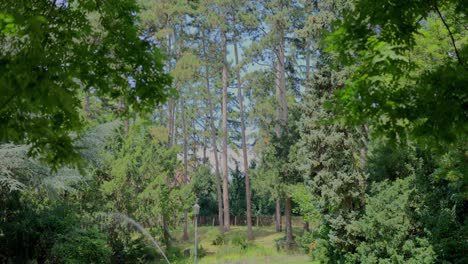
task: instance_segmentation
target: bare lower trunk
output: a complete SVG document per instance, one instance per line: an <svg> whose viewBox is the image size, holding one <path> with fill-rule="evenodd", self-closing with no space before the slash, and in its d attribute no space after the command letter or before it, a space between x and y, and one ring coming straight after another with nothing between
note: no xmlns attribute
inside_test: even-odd
<svg viewBox="0 0 468 264"><path fill-rule="evenodd" d="M292 226L292 202L290 197L286 197L285 203L285 207L286 225L286 241L289 249L290 248L291 248L294 242Z"/></svg>
<svg viewBox="0 0 468 264"><path fill-rule="evenodd" d="M306 47L306 80L307 82L310 81L310 53L311 41L310 37L307 37L306 44L307 42Z"/></svg>
<svg viewBox="0 0 468 264"><path fill-rule="evenodd" d="M207 162L207 138L205 135L203 138L203 152L202 163L204 166ZM207 127L206 125L205 123L205 127ZM206 119L208 118L206 118L205 121L207 121Z"/></svg>
<svg viewBox="0 0 468 264"><path fill-rule="evenodd" d="M169 137L168 144L169 148L172 144L173 132L173 123L172 125L173 119L173 106L172 108L173 103L173 99L171 97L168 102L168 124L167 122L168 126L167 126Z"/></svg>
<svg viewBox="0 0 468 264"><path fill-rule="evenodd" d="M242 145L244 174L245 176L246 207L247 227L247 239L252 240L254 239L253 235L252 226L251 199L249 169L246 141L245 124L244 116L243 99L241 80L238 55L238 50L236 38L236 33L234 29L233 45L234 45L235 60L237 68L236 69L236 75L238 92L238 96L240 115L241 127Z"/></svg>
<svg viewBox="0 0 468 264"><path fill-rule="evenodd" d="M180 100L181 115L182 119L183 147L183 176L184 184L188 184L188 179L187 175L188 171L188 141L187 136L186 121L184 105L184 100L182 97ZM187 220L187 211L184 212L183 227L183 239L184 241L188 240Z"/></svg>
<svg viewBox="0 0 468 264"><path fill-rule="evenodd" d="M276 127L276 132L278 139L281 139L288 130L287 124L288 114L286 90L285 67L285 54L284 29L282 23L279 21L277 21L276 28L279 38L279 42L277 43L276 58L277 56L275 83L276 95L276 99L278 104L276 116L278 123ZM278 232L282 231L281 220L281 202L278 197L276 210L277 220L276 227ZM279 180L283 182L284 173L280 171ZM283 4L281 1L277 3L281 6L279 6L279 10L283 10ZM286 200L286 207L288 206L288 200ZM287 215L287 208L286 208L285 210Z"/></svg>
<svg viewBox="0 0 468 264"><path fill-rule="evenodd" d="M218 218L219 226L221 233L224 233L223 205L223 197L221 185L221 177L219 167L219 163L217 145L217 141L216 130L214 124L214 119L212 99L211 91L210 87L209 70L207 54L206 53L205 38L204 33L202 37L203 43L203 50L204 56L206 60L205 71L205 77L206 85L207 99L209 110L209 122L211 133L211 140L213 152L215 163L215 172L217 193L218 209Z"/></svg>
<svg viewBox="0 0 468 264"><path fill-rule="evenodd" d="M177 141L177 137L176 122L176 102L174 101L172 105L172 109L171 124L171 146L175 145Z"/></svg>
<svg viewBox="0 0 468 264"><path fill-rule="evenodd" d="M227 41L226 32L222 31L223 45L223 60L222 83L223 88L222 103L222 117L223 139L222 162L223 176L223 196L224 218L224 226L225 230L230 230L230 217L228 185L229 185L228 180L228 141L227 118L227 91L228 81L227 56Z"/></svg>
<svg viewBox="0 0 468 264"><path fill-rule="evenodd" d="M281 214L281 200L278 198L276 201L276 215L275 220L276 228L276 232L280 232L282 231Z"/></svg>

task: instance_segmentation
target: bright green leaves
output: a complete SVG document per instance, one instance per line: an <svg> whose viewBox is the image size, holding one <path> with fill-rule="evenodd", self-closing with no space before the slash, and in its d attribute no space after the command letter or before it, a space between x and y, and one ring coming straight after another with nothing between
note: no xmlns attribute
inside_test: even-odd
<svg viewBox="0 0 468 264"><path fill-rule="evenodd" d="M414 42L414 37L412 34L416 32L420 26L419 21L425 18L431 7L431 6L426 0L406 1L384 0L359 0L354 2L354 7L345 13L345 18L342 25L345 29L346 40L359 40L358 47L362 49L368 36L375 35L380 41L384 41L393 44L398 44L412 45Z"/></svg>
<svg viewBox="0 0 468 264"><path fill-rule="evenodd" d="M54 168L66 163L79 164L79 156L74 145L75 139L85 123L80 114L82 92L90 92L97 97L115 100L120 97L126 106L120 114L127 114L129 109L140 112L151 111L159 102L164 102L171 93L170 87L171 79L163 70L162 57L156 47L140 38L135 15L138 10L134 0L122 0L109 2L87 1L71 1L68 6L49 1L18 1L8 0L0 3L0 91L0 141L31 144L31 155L40 157Z"/></svg>
<svg viewBox="0 0 468 264"><path fill-rule="evenodd" d="M399 149L400 154L384 151L376 156L370 148L368 162L369 180L374 189L366 199L366 205L361 218L355 221L349 229L359 233L360 238L352 254L348 254L347 261L368 263L385 262L426 263L463 261L462 253L465 243L453 238L463 236L466 222L463 209L466 203L466 147L466 136L468 132L467 99L468 72L465 65L468 57L466 30L460 26L467 21L466 8L460 8L462 1L428 1L356 0L354 9L345 14L340 26L328 39L328 50L339 55L338 66L347 68L350 72L345 87L335 93L336 104L334 109L339 119L350 125L367 125L372 133L383 140L373 142L380 144L389 140L400 144L388 144ZM405 150L406 144L416 144L417 150ZM380 182L386 178L393 182Z"/></svg>
<svg viewBox="0 0 468 264"><path fill-rule="evenodd" d="M183 84L188 83L194 80L198 71L201 66L201 62L199 58L194 54L189 51L188 52L184 52L178 60L175 67L171 73L175 77L175 81L183 83Z"/></svg>
<svg viewBox="0 0 468 264"><path fill-rule="evenodd" d="M342 119L353 125L365 123L371 125L375 134L397 140L408 136L412 139L435 146L454 141L462 134L467 133L467 119L464 109L467 105L466 80L467 72L455 55L448 32L441 19L432 13L435 9L435 5L424 1L396 1L382 0L376 1L358 0L354 11L348 13L337 30L328 38L329 50L340 54L340 61L348 66L352 73L347 82L345 89L337 92L338 103L336 109ZM458 46L457 51L466 59L466 37L457 25L451 28ZM459 1L452 1L442 6L444 14L457 15L461 20L466 20L465 14L456 14L454 9ZM449 18L449 23L455 23Z"/></svg>
<svg viewBox="0 0 468 264"><path fill-rule="evenodd" d="M298 206L294 211L299 214L303 216L305 222L319 222L321 216L317 208L317 200L316 198L305 185L295 185L290 187L290 192L293 200Z"/></svg>
<svg viewBox="0 0 468 264"><path fill-rule="evenodd" d="M101 191L108 200L106 206L108 210L121 212L136 218L140 222L161 229L166 227L154 225L155 219L162 218L169 222L174 216L180 217L183 211L192 204L193 198L190 189L190 185L182 184L181 174L176 171L181 167L176 155L179 151L178 147L167 148L168 138L168 130L163 127L146 127L140 123L134 125L126 138L119 136L115 137L113 142L109 142L109 148L106 171L107 175L105 180L101 187Z"/></svg>
<svg viewBox="0 0 468 264"><path fill-rule="evenodd" d="M10 35L15 35L13 34L17 31L16 24L15 24L13 16L5 13L0 13L0 32L1 34Z"/></svg>
<svg viewBox="0 0 468 264"><path fill-rule="evenodd" d="M406 56L404 46L400 45L392 45L388 43L380 41L376 38L369 38L366 44L367 49L358 52L360 60L358 65L349 67L352 74L347 82L346 89L337 91L338 103L336 106L343 114L342 118L354 125L364 121L376 124L376 129L389 130L394 134L402 134L408 123L406 115L411 105L412 99L402 91L406 86L411 85L415 82L409 74L408 74L413 66Z"/></svg>

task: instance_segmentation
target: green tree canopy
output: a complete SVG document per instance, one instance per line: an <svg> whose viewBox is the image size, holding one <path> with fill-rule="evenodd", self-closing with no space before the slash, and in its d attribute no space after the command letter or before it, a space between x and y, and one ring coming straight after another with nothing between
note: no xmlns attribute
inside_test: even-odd
<svg viewBox="0 0 468 264"><path fill-rule="evenodd" d="M468 131L467 109L468 105L466 86L468 82L468 67L466 61L468 57L468 39L466 34L467 8L463 1L456 0L446 1L425 1L359 0L354 2L354 8L345 13L345 17L338 28L329 39L329 49L340 54L341 62L350 66L353 70L345 88L338 92L339 103L337 107L343 119L352 124L365 123L373 126L373 130L379 134L398 140L408 136L412 139L438 147L462 139Z"/></svg>
<svg viewBox="0 0 468 264"><path fill-rule="evenodd" d="M157 48L140 38L136 18L137 6L134 0L102 1L89 0L81 1L24 1L9 0L0 2L0 140L4 142L22 143L31 144L29 155L40 157L55 168L64 163L77 163L79 156L74 141L86 122L80 115L80 95L84 92L91 92L97 96L112 99L121 98L127 109L138 111L149 111L158 103L165 101L172 91L168 87L172 79L163 72L162 57Z"/></svg>

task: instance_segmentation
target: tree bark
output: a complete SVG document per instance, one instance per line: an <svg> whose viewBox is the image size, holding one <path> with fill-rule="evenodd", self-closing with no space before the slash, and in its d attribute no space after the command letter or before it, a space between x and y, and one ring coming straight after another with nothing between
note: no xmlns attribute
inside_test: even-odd
<svg viewBox="0 0 468 264"><path fill-rule="evenodd" d="M224 217L224 226L225 230L230 230L230 217L228 185L229 185L228 180L228 141L227 118L227 99L228 77L227 54L227 39L226 32L222 30L222 53L223 59L222 82L223 89L222 96L222 117L223 139L222 164L223 174L223 195Z"/></svg>
<svg viewBox="0 0 468 264"><path fill-rule="evenodd" d="M281 29L280 32L280 41L278 50L278 54L277 73L278 74L277 78L279 83L280 93L280 98L282 110L282 114L281 119L283 128L281 129L287 129L288 110L287 105L286 87L285 70L285 57L284 38L284 34Z"/></svg>
<svg viewBox="0 0 468 264"><path fill-rule="evenodd" d="M90 105L90 100L89 91L86 91L85 98L85 102L84 109L86 116L86 117L90 117L91 116Z"/></svg>
<svg viewBox="0 0 468 264"><path fill-rule="evenodd" d="M243 155L245 181L246 203L247 237L248 240L253 240L252 222L251 205L251 197L250 186L249 169L248 158L246 142L245 123L244 115L243 102L243 98L241 81L239 60L238 55L238 50L236 37L237 37L236 31L234 30L233 42L234 48L235 59L236 67L236 75L238 92L237 97L238 95L239 106L241 125L242 149Z"/></svg>
<svg viewBox="0 0 468 264"><path fill-rule="evenodd" d="M129 121L127 117L124 117L123 122L123 132L125 137L129 136L128 135L129 129ZM122 114L125 110L124 108L126 107L123 101L123 98L121 97L120 96L118 106L118 110L119 114Z"/></svg>
<svg viewBox="0 0 468 264"><path fill-rule="evenodd" d="M168 101L168 128L167 126L169 136L168 145L168 147L171 147L172 145L172 138L173 130L172 132L173 127L172 122L173 118L172 120L173 115L172 110L173 99L171 97Z"/></svg>
<svg viewBox="0 0 468 264"><path fill-rule="evenodd" d="M281 128L279 130L279 139L286 133L288 133L287 121L288 121L287 93L286 89L285 68L285 43L284 30L283 26L279 20L277 23L277 29L279 36L279 41L277 49L276 81L276 90L277 100L281 108L281 115L278 119L280 120L280 124ZM291 210L291 199L287 195L286 200L285 212L286 218L286 227L287 241L292 242L293 240L292 233ZM283 3L280 2L279 10L283 10ZM285 177L285 172L282 172L282 177Z"/></svg>
<svg viewBox="0 0 468 264"><path fill-rule="evenodd" d="M168 101L168 130L169 136L168 147L172 146L174 142L174 138L175 122L174 116L175 116L174 112L175 108L175 103L173 98L171 96ZM168 63L168 70L170 71L172 68L171 58L172 54L172 46L171 37L169 33L167 36L167 53L169 58Z"/></svg>
<svg viewBox="0 0 468 264"><path fill-rule="evenodd" d="M281 200L278 198L277 197L276 204L276 215L275 220L276 228L276 232L281 232L282 230L281 210Z"/></svg>
<svg viewBox="0 0 468 264"><path fill-rule="evenodd" d="M210 139L205 135L207 134L203 133L203 151L202 164L205 165L207 164L208 157L207 156L208 140ZM205 120L204 128L205 130L208 129L209 125L208 115L205 115Z"/></svg>
<svg viewBox="0 0 468 264"><path fill-rule="evenodd" d="M292 246L294 242L292 227L292 204L291 199L290 197L286 197L285 206L286 226L286 242L289 249L291 249Z"/></svg>
<svg viewBox="0 0 468 264"><path fill-rule="evenodd" d="M203 150L202 163L204 166L207 162L207 139L204 135L203 144Z"/></svg>
<svg viewBox="0 0 468 264"><path fill-rule="evenodd" d="M206 62L205 67L205 77L206 85L207 99L209 110L209 122L211 133L211 140L213 151L214 158L215 162L215 172L217 193L218 207L218 218L219 226L221 233L224 233L223 207L223 197L221 185L221 177L219 167L219 163L217 145L217 136L216 130L214 124L214 119L212 99L210 84L209 71L209 66L207 54L206 50L205 37L203 33L202 37L203 51Z"/></svg>
<svg viewBox="0 0 468 264"><path fill-rule="evenodd" d="M184 100L181 96L180 102L181 114L182 123L183 143L183 178L184 184L188 184L188 179L187 175L188 171L188 142L187 135L186 122L185 109ZM184 212L183 227L183 239L184 241L188 240L187 220L187 211Z"/></svg>
<svg viewBox="0 0 468 264"><path fill-rule="evenodd" d="M310 52L311 42L310 37L307 37L306 44L306 59L306 82L309 82L310 80Z"/></svg>

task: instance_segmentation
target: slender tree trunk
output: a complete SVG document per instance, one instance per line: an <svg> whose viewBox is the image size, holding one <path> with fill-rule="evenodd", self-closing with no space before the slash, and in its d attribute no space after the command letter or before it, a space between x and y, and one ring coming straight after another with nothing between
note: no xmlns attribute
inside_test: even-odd
<svg viewBox="0 0 468 264"><path fill-rule="evenodd" d="M222 77L222 84L223 88L222 99L222 117L223 139L223 149L222 153L223 159L222 167L223 171L223 195L224 217L224 224L225 230L230 230L230 217L228 185L229 185L228 180L228 141L227 118L227 99L228 77L227 54L227 38L226 33L224 30L222 33L223 64Z"/></svg>
<svg viewBox="0 0 468 264"><path fill-rule="evenodd" d="M279 38L279 42L277 55L278 59L277 68L277 87L279 87L279 91L280 97L278 101L280 101L282 110L280 119L282 128L281 131L281 136L288 132L287 121L288 123L287 91L286 93L285 65L285 49L284 32L281 26L278 30ZM292 234L291 203L291 198L287 196L286 199L285 211L286 219L286 227L287 241L289 240L291 244L293 240ZM284 177L287 175L281 175Z"/></svg>
<svg viewBox="0 0 468 264"><path fill-rule="evenodd" d="M219 168L219 164L217 144L217 133L214 124L214 119L212 99L211 89L210 87L209 68L208 59L206 50L205 37L203 33L202 39L203 47L203 51L206 62L205 67L205 75L206 87L207 99L209 110L209 122L211 133L211 141L213 150L213 154L215 162L215 172L217 193L218 207L218 218L219 226L221 233L224 233L223 207L223 197L221 185L221 177Z"/></svg>
<svg viewBox="0 0 468 264"><path fill-rule="evenodd" d="M310 53L311 41L310 37L307 37L306 44L306 59L306 82L309 82L310 80Z"/></svg>
<svg viewBox="0 0 468 264"><path fill-rule="evenodd" d="M202 163L204 166L207 162L207 138L204 134L203 139L203 154ZM205 123L205 127L207 127L206 125ZM206 117L205 119L207 119Z"/></svg>
<svg viewBox="0 0 468 264"><path fill-rule="evenodd" d="M288 196L287 195L285 202L285 206L286 226L286 241L289 249L291 249L292 246L294 241L292 227L292 205L291 198Z"/></svg>
<svg viewBox="0 0 468 264"><path fill-rule="evenodd" d="M129 132L129 128L130 124L129 125L129 120L130 119L126 118L124 120L124 134L127 136Z"/></svg>
<svg viewBox="0 0 468 264"><path fill-rule="evenodd" d="M275 90L277 105L278 103L278 107L276 107L276 135L278 139L281 139L282 135L282 109L281 92L281 88L280 71L280 67L279 58L276 67L276 68ZM281 207L281 199L278 197L276 201L276 214L275 218L276 222L276 232L281 232L282 230ZM281 183L276 183L279 184Z"/></svg>
<svg viewBox="0 0 468 264"><path fill-rule="evenodd" d="M172 105L173 99L171 98L169 98L168 103L168 121L167 126L169 137L168 144L169 148L172 144L172 127L173 129L172 122L172 115L173 117L172 109Z"/></svg>
<svg viewBox="0 0 468 264"><path fill-rule="evenodd" d="M233 42L234 48L235 59L236 67L236 75L238 92L238 96L240 115L241 125L242 147L244 167L246 200L247 240L253 240L252 222L251 203L250 179L249 176L249 168L247 152L246 140L245 125L244 113L243 104L243 98L241 82L240 69L238 54L238 50L236 37L236 31L234 30Z"/></svg>
<svg viewBox="0 0 468 264"><path fill-rule="evenodd" d="M129 121L127 117L126 116L123 120L123 130L124 136L127 136L129 131ZM121 115L125 110L125 105L121 96L119 99L118 107L118 111Z"/></svg>
<svg viewBox="0 0 468 264"><path fill-rule="evenodd" d="M86 91L85 98L85 102L84 109L86 116L86 117L90 117L91 116L90 105L90 100L89 91Z"/></svg>
<svg viewBox="0 0 468 264"><path fill-rule="evenodd" d="M186 122L185 109L184 100L181 96L180 102L181 114L182 123L183 143L183 176L184 184L188 184L188 179L187 175L188 171L188 142L187 135ZM187 220L187 211L184 212L183 227L183 239L184 241L188 240Z"/></svg>
<svg viewBox="0 0 468 264"><path fill-rule="evenodd" d="M194 132L192 132L193 138L191 146L192 146L191 153L192 153L191 156L190 160L192 161L195 167L197 167L199 166L199 162L197 150L198 150L198 146L202 146L204 145L200 142L200 138L199 138L195 136L197 134ZM193 117L191 127L194 128L196 127L195 123L195 119Z"/></svg>
<svg viewBox="0 0 468 264"><path fill-rule="evenodd" d="M176 115L177 101L171 98L170 97L168 104L168 114L169 112L168 120L169 140L168 148L169 147L171 147L175 145L177 141L176 140L176 124L175 126ZM178 92L179 90L178 83L174 83L175 87Z"/></svg>
<svg viewBox="0 0 468 264"><path fill-rule="evenodd" d="M285 54L284 39L284 35L282 31L280 31L280 39L281 39L278 52L278 73L277 71L279 81L280 93L281 97L282 115L281 119L282 123L283 129L287 129L288 112L287 101L286 85L285 72Z"/></svg>
<svg viewBox="0 0 468 264"><path fill-rule="evenodd" d="M281 232L282 230L281 210L281 200L278 198L277 197L276 204L276 215L275 220L276 228L276 232Z"/></svg>
<svg viewBox="0 0 468 264"><path fill-rule="evenodd" d="M168 101L168 130L169 136L168 145L170 148L173 144L174 126L174 105L175 103L173 98L171 96ZM168 63L168 70L170 71L172 68L171 58L172 54L172 45L171 38L170 34L167 34L166 39L167 37L167 53L169 58Z"/></svg>

